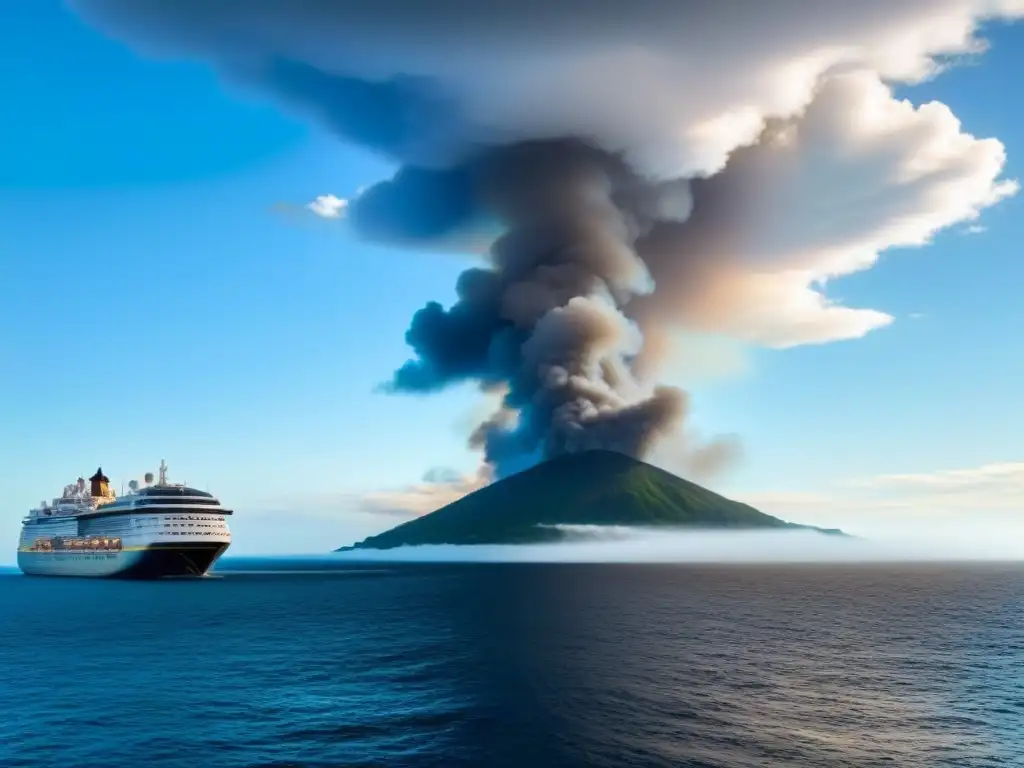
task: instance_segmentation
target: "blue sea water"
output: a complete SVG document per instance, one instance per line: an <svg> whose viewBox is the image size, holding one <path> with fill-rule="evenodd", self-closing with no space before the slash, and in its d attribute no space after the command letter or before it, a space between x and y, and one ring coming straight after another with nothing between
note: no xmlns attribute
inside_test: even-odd
<svg viewBox="0 0 1024 768"><path fill-rule="evenodd" d="M500 565L328 566L312 563L226 561L219 575L201 580L142 583L0 576L0 763L4 768L360 766L729 766L979 767L1024 765L1024 567L1007 565L791 566Z"/></svg>

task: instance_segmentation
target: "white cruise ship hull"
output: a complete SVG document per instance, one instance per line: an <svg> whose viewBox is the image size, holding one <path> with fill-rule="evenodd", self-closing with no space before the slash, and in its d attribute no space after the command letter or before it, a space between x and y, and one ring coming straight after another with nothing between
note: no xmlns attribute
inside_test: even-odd
<svg viewBox="0 0 1024 768"><path fill-rule="evenodd" d="M231 544L231 536L224 514L197 512L193 509L164 508L158 511L135 514L123 514L91 520L59 519L41 521L23 525L17 556L18 567L27 575L152 579L179 576L203 576Z"/></svg>
<svg viewBox="0 0 1024 768"><path fill-rule="evenodd" d="M18 566L25 575L152 579L178 576L204 576L227 548L228 544L197 543L193 545L177 543L172 545L154 545L137 549L114 552L18 552Z"/></svg>

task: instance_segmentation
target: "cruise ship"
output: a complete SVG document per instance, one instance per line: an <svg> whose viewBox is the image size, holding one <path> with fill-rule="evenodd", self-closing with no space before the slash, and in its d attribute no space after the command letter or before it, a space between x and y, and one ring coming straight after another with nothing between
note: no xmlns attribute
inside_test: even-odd
<svg viewBox="0 0 1024 768"><path fill-rule="evenodd" d="M152 472L146 474L142 485L133 480L126 495L116 496L101 468L90 478L88 488L84 477L64 488L62 495L49 503L44 501L23 520L17 558L19 568L27 575L67 576L149 579L173 576L203 576L230 545L231 534L226 520L232 511L224 508L212 494L181 484L167 482L167 464L161 460L158 479L154 484Z"/></svg>

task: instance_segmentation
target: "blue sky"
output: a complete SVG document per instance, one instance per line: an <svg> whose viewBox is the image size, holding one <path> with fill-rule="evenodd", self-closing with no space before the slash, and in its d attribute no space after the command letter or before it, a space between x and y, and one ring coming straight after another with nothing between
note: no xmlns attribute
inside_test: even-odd
<svg viewBox="0 0 1024 768"><path fill-rule="evenodd" d="M393 523L358 511L358 494L415 482L434 465L470 471L477 459L465 449L466 426L477 405L470 387L426 398L382 394L374 391L410 354L402 338L412 314L431 298L449 302L465 257L385 248L354 240L341 228L302 213L301 204L326 191L343 197L391 172L383 162L260 99L231 92L205 65L144 59L89 27L52 0L19 0L0 32L0 58L7 94L0 134L0 469L7 502L0 514L0 538L13 542L22 513L98 463L116 480L140 476L166 458L175 477L211 489L240 511L235 524L238 552L315 551ZM1024 323L1023 200L1018 195L984 212L978 235L954 226L925 248L887 252L876 267L831 285L830 296L893 314L897 322L860 339L784 350L745 350L743 372L694 385L695 424L704 434L737 433L744 442L744 461L715 486L740 496L777 495L773 511L856 527L858 516L840 503L831 515L821 510L853 479L896 473L920 475L1024 460ZM1006 177L1024 178L1024 107L1012 94L1024 65L1024 27L989 31L992 50L976 63L904 92L915 102L938 99L950 105L970 133L1002 139L1009 157ZM284 201L297 207L288 215L273 208Z"/></svg>

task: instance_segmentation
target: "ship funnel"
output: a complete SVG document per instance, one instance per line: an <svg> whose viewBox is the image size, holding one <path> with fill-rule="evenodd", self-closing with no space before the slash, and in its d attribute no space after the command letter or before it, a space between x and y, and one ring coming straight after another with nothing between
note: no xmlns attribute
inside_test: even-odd
<svg viewBox="0 0 1024 768"><path fill-rule="evenodd" d="M106 497L109 493L109 478L102 473L102 468L98 468L96 473L90 478L91 488L91 495L94 497Z"/></svg>

